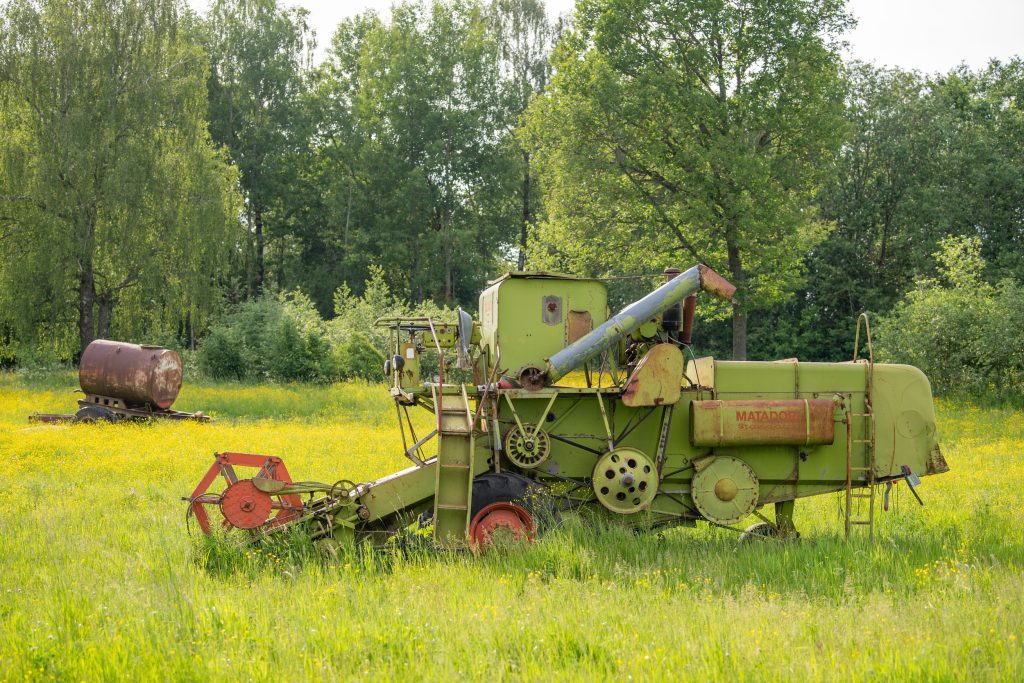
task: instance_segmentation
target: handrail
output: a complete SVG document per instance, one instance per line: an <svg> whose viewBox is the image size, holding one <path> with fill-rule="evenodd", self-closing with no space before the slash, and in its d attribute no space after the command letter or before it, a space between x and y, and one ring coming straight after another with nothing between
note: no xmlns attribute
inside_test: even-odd
<svg viewBox="0 0 1024 683"><path fill-rule="evenodd" d="M873 346L872 342L869 317L866 312L862 312L858 318L857 323L853 356L853 361L856 362L859 357L859 350L861 323L862 319L865 326L865 334L869 358L869 362L873 367L874 363Z"/></svg>

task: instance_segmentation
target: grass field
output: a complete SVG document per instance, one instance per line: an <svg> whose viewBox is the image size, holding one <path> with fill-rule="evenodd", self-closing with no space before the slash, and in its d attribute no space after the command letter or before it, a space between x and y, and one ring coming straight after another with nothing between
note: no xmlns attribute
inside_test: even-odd
<svg viewBox="0 0 1024 683"><path fill-rule="evenodd" d="M882 515L875 543L842 541L835 497L826 496L797 504L800 542L737 547L733 533L702 526L637 537L614 528L601 532L570 520L529 548L483 556L346 557L337 562L298 560L263 552L239 558L231 570L209 571L186 533L184 496L208 468L214 449L281 454L295 478L364 480L404 467L392 406L382 388L362 385L315 387L188 386L175 407L205 410L219 419L211 425L36 426L25 422L29 412L69 412L74 403L72 374L29 379L0 373L0 680L459 680L469 678L491 680L1024 680L1024 412L940 403L940 437L952 472L923 480L924 509L904 495L898 511Z"/></svg>

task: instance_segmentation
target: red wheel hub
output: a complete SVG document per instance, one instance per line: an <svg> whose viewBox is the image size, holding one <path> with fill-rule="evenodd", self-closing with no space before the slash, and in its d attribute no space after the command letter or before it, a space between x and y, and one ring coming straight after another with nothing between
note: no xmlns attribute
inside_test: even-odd
<svg viewBox="0 0 1024 683"><path fill-rule="evenodd" d="M273 508L273 500L269 494L259 491L251 480L242 480L230 485L221 496L220 506L226 521L236 528L247 529L254 529L269 521L270 515Z"/></svg>
<svg viewBox="0 0 1024 683"><path fill-rule="evenodd" d="M212 466L189 498L190 508L203 532L211 534L211 526L207 506L218 506L224 518L223 523L224 528L252 529L276 527L299 517L303 508L300 496L294 493L274 493L259 489L253 480L281 482L280 487L293 483L281 459L277 457L238 453L218 453ZM258 469L253 479L239 479L235 470L238 466ZM209 489L220 476L228 486L221 493L210 493ZM276 487L264 488L270 491L281 490Z"/></svg>
<svg viewBox="0 0 1024 683"><path fill-rule="evenodd" d="M476 549L483 549L493 544L495 535L504 532L508 532L518 541L532 542L535 534L535 523L529 512L517 504L508 502L497 502L489 505L480 510L474 517L470 525L469 536L471 546Z"/></svg>

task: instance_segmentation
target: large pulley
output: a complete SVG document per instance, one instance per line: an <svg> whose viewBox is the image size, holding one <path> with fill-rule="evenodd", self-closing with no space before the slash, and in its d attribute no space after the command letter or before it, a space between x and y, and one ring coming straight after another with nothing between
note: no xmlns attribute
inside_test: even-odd
<svg viewBox="0 0 1024 683"><path fill-rule="evenodd" d="M597 500L608 510L621 514L632 514L647 508L657 494L659 477L655 464L647 455L636 449L626 447L607 452L598 459L592 474L592 485Z"/></svg>
<svg viewBox="0 0 1024 683"><path fill-rule="evenodd" d="M515 465L524 469L534 469L544 463L550 455L550 439L546 432L539 427L528 423L524 423L521 430L519 426L512 427L506 434L504 444L506 457Z"/></svg>
<svg viewBox="0 0 1024 683"><path fill-rule="evenodd" d="M736 523L753 512L757 505L759 494L759 482L751 468L740 459L729 456L717 456L708 464L700 468L693 478L691 486L691 495L698 509L706 519L717 524L728 525Z"/></svg>

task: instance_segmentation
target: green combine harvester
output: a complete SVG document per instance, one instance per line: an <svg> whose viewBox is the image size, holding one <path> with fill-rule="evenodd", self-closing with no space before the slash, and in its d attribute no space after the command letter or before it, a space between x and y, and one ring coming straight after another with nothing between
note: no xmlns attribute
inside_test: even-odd
<svg viewBox="0 0 1024 683"><path fill-rule="evenodd" d="M792 514L798 498L840 492L846 536L859 527L872 535L878 490L903 480L915 494L921 476L948 471L937 441L930 384L916 367L873 363L866 316L859 319L853 361L841 363L723 361L694 355L690 343L697 295L701 290L731 302L735 288L703 264L683 272L667 270L665 284L610 317L605 286L601 281L547 273L510 273L492 283L480 296L480 321L460 310L457 323L444 324L429 318L399 318L377 321L391 329L391 352L385 366L410 467L374 481L324 483L293 481L280 457L218 452L211 468L187 501L203 532L213 531L209 508L218 507L222 527L259 533L296 527L325 543L383 542L414 527L429 528L438 546L482 548L499 538L531 540L545 523L589 506L644 529L703 522L741 532L741 538L797 536ZM430 411L432 430L417 434L410 409ZM868 359L857 359L861 322L865 323ZM238 478L240 466L258 470L250 479ZM446 367L445 355L457 355L458 370ZM757 519L748 529L737 525L752 516Z"/></svg>

